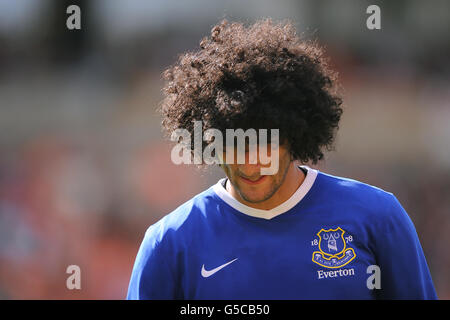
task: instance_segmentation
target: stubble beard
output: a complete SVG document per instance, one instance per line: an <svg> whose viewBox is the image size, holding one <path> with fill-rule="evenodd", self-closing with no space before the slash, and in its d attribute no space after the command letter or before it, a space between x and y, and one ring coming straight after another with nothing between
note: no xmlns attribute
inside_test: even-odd
<svg viewBox="0 0 450 320"><path fill-rule="evenodd" d="M289 169L291 161L290 161L284 170L282 178L278 183L275 183L271 184L271 186L270 191L265 194L262 199L255 200L248 197L242 192L241 191L239 187L237 187L237 183L233 183L233 185L235 189L242 199L250 203L260 203L265 201L271 198L279 189L284 182L286 178L287 173Z"/></svg>

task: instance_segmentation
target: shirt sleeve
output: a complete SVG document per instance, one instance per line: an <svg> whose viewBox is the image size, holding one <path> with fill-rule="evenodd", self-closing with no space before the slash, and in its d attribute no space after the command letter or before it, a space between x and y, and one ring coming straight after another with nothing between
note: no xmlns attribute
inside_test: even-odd
<svg viewBox="0 0 450 320"><path fill-rule="evenodd" d="M391 194L392 199L389 202L386 212L378 222L372 237L377 263L380 269L381 289L377 290L377 297L380 299L408 299L412 300L437 299L437 297L428 266L414 225L410 218L395 196Z"/></svg>
<svg viewBox="0 0 450 320"><path fill-rule="evenodd" d="M168 261L172 261L173 256L169 249L164 244L159 241L158 230L155 226L151 226L146 233L139 249L134 265L128 289L127 300L170 300L179 298L177 291L178 288L176 279Z"/></svg>

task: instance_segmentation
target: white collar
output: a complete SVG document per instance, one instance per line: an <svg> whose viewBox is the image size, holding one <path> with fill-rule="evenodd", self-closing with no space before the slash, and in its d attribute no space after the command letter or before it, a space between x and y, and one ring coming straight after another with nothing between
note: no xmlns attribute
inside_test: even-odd
<svg viewBox="0 0 450 320"><path fill-rule="evenodd" d="M302 200L311 188L318 174L318 170L307 167L309 166L302 165L302 167L308 171L303 182L292 196L287 200L276 207L269 210L258 209L247 206L236 199L223 187L222 183L226 178L220 179L213 187L214 192L226 203L235 209L250 216L269 220L289 210Z"/></svg>

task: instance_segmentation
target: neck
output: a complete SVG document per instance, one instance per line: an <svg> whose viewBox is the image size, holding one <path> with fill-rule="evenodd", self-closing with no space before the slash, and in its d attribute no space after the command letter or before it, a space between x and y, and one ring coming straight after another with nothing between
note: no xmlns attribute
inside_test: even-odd
<svg viewBox="0 0 450 320"><path fill-rule="evenodd" d="M292 161L289 167L284 180L282 184L276 192L268 199L264 201L256 203L245 201L239 194L228 180L226 184L226 190L236 199L242 203L250 207L257 209L266 210L270 210L278 206L289 199L293 195L303 182L305 178L305 175L301 169L297 165L295 161Z"/></svg>

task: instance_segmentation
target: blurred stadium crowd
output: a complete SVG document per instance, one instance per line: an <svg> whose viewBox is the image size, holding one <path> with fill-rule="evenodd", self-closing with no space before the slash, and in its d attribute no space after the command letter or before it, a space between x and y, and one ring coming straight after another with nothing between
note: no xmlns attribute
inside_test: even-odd
<svg viewBox="0 0 450 320"><path fill-rule="evenodd" d="M125 299L130 274L138 248L147 227L188 199L216 182L222 175L218 168L200 171L191 166L176 166L170 160L170 146L162 137L160 122L156 109L161 98L161 72L176 59L179 53L196 48L200 39L222 18L251 22L258 17L291 18L306 37L316 37L325 48L332 64L339 72L344 95L345 110L336 142L336 151L327 154L325 160L314 167L328 173L357 179L394 193L412 218L423 246L439 298L450 299L450 125L450 39L450 4L446 1L315 1L232 1L127 1L74 1L82 9L82 30L70 32L65 26L67 7L72 1L0 1L0 299ZM382 30L370 31L365 27L365 8L370 4L378 4L382 11ZM81 290L68 290L66 268L73 264L81 267Z"/></svg>

